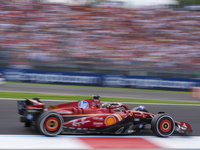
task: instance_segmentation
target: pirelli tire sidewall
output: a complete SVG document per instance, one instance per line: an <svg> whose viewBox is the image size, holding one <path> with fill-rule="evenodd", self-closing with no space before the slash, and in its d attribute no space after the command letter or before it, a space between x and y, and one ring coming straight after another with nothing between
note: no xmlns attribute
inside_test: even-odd
<svg viewBox="0 0 200 150"><path fill-rule="evenodd" d="M36 122L37 130L38 128L39 132L47 136L55 136L61 133L63 129L63 121L64 123L62 116L56 112L52 111L44 111L38 118ZM52 126L49 124L53 124Z"/></svg>
<svg viewBox="0 0 200 150"><path fill-rule="evenodd" d="M160 137L167 137L171 135L172 135L175 130L175 123L172 117L166 114L157 114L152 120L151 125L151 129L155 135L159 136Z"/></svg>

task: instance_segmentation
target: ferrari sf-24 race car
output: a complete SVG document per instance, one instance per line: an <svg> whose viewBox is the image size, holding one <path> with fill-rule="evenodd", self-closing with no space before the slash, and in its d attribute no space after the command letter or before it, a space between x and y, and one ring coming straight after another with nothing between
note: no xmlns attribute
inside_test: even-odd
<svg viewBox="0 0 200 150"><path fill-rule="evenodd" d="M151 129L156 136L167 137L171 135L176 131L180 133L188 134L192 132L192 129L188 123L174 121L172 117L163 112L156 114L149 113L147 109L143 106L136 107L131 110L125 105L121 103L105 103L101 104L98 94L92 98L94 99L83 100L75 102L71 102L57 105L51 105L47 108L45 108L45 104L40 101L39 98L27 99L23 101L18 101L18 111L21 116L20 118L21 122L25 123L25 127L29 127L34 124L38 130L43 134L49 136L55 136L59 134L133 134L143 129Z"/></svg>

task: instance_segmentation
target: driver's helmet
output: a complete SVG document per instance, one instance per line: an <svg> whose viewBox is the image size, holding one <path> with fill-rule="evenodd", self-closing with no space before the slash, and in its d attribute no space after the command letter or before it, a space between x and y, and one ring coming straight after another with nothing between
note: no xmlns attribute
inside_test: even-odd
<svg viewBox="0 0 200 150"><path fill-rule="evenodd" d="M103 108L110 107L110 104L108 103L103 103L102 106Z"/></svg>

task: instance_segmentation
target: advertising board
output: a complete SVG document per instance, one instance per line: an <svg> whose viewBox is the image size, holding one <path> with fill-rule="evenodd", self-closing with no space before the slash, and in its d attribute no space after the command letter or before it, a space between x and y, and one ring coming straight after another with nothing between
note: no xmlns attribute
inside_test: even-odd
<svg viewBox="0 0 200 150"><path fill-rule="evenodd" d="M84 73L78 73L64 72L42 71L35 70L15 69L0 69L0 73L2 73L3 77L6 81L19 82L41 83L54 84L76 85L93 86L111 87L128 88L137 88L152 89L173 90L188 90L189 87L195 87L200 86L200 80L196 79L174 78L157 77L143 76L139 76L117 75L102 74Z"/></svg>

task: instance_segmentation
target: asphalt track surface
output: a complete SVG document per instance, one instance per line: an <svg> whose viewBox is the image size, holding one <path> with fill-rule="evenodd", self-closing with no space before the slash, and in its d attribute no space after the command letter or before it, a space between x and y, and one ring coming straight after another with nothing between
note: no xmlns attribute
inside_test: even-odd
<svg viewBox="0 0 200 150"><path fill-rule="evenodd" d="M168 93L150 92L146 92L127 90L129 91L123 90L115 90L87 88L62 87L58 86L40 86L36 85L16 84L6 84L0 87L0 91L12 91L25 92L44 93L74 95L90 95L97 94L106 97L119 97L149 99L173 100L192 101L200 101L189 97L187 94L174 94ZM1 99L0 102L0 134L15 135L37 135L39 134L34 127L29 128L25 128L23 124L19 122L19 116L17 106L17 101L13 100ZM142 104L152 113L157 113L162 110L171 116L176 120L180 122L186 122L190 124L194 132L189 136L200 136L200 106L190 105L170 105L148 104ZM149 130L145 130L138 133L134 135L147 136L153 136L154 134ZM52 104L66 103L62 101L44 101L47 107ZM132 108L141 104L127 104L128 108ZM172 135L180 135L176 133Z"/></svg>
<svg viewBox="0 0 200 150"><path fill-rule="evenodd" d="M23 135L35 135L39 134L35 129L34 127L30 128L25 128L23 123L19 122L19 117L17 105L17 101L15 100L0 100L0 121L1 119L0 128L0 134L8 134ZM189 123L193 129L193 134L192 132L191 136L200 136L199 119L200 110L200 106L174 105L158 105L146 104L144 105L149 111L150 112L155 113L155 114L160 111L164 111L168 114L173 117L173 119L181 122L181 121ZM47 108L50 104L56 104L65 103L62 101L42 101L46 104ZM136 135L142 135L146 136L153 135L152 131L147 130L145 130ZM140 104L127 104L128 108L132 108L139 105ZM173 135L177 135L179 134L175 134Z"/></svg>
<svg viewBox="0 0 200 150"><path fill-rule="evenodd" d="M0 121L1 119L0 128L0 134L15 135L35 135L39 134L35 129L34 127L30 128L25 128L23 123L19 122L19 117L17 105L17 101L15 100L0 100ZM155 114L160 111L164 111L168 114L173 117L173 119L181 122L181 121L189 123L193 129L193 134L192 132L191 136L199 136L200 134L199 122L200 106L174 105L168 105L146 104L144 105L149 111L150 112L155 113ZM147 130L144 130L137 134L137 135L141 135L146 136L154 135L151 131ZM46 104L47 108L50 104L58 104L65 103L62 101L42 101ZM139 105L140 104L127 104L128 108L132 108ZM178 134L173 134L176 135L180 135Z"/></svg>
<svg viewBox="0 0 200 150"><path fill-rule="evenodd" d="M0 86L0 91L20 92L40 93L48 94L67 95L78 95L87 96L98 95L102 97L109 97L128 98L141 99L160 100L167 100L186 101L193 101L200 102L200 99L196 99L192 98L187 94L172 93L160 92L149 92L145 91L125 90L119 90L103 88L88 88L60 86L53 86L43 85L31 84L33 85L27 84L5 84Z"/></svg>

